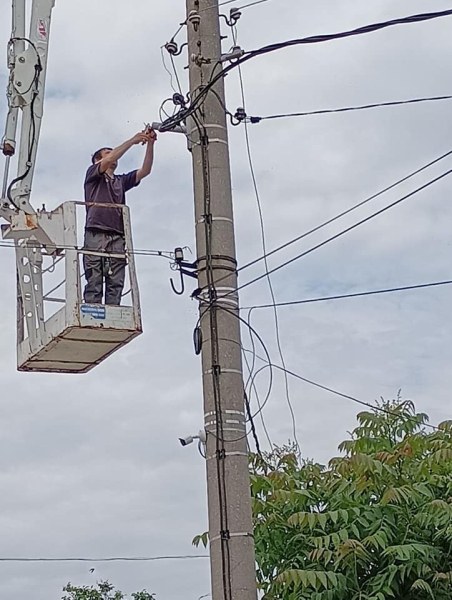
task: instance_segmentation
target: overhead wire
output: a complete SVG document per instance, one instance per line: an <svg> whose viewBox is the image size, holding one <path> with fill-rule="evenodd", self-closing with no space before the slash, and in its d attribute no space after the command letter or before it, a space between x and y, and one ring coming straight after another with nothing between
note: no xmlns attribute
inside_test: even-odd
<svg viewBox="0 0 452 600"><path fill-rule="evenodd" d="M247 116L245 120L253 124L259 123L264 120L272 120L288 118L311 116L319 115L343 113L357 111L386 107L390 107L415 104L430 102L449 100L452 100L452 95L445 95L441 96L435 96L415 98L397 101L390 101L368 104L330 109L325 109L302 112L295 112L280 114L269 115L261 117L259 116Z"/></svg>
<svg viewBox="0 0 452 600"><path fill-rule="evenodd" d="M243 357L249 374L246 382L244 382L244 397L247 414L247 419L251 426L251 432L255 440L256 449L260 444L258 439L254 422L254 417L251 411L250 397L253 390L256 397L257 406L260 407L260 399L256 384L251 386L249 396L247 392L248 382L252 380L255 366L256 350L253 336L251 335L250 336L252 348L252 365L251 367L247 356L242 344L240 343ZM260 415L263 429L270 447L271 449L273 446L270 436L263 417L263 413L261 411ZM237 341L228 339L227 341L238 343ZM222 341L226 341L223 337Z"/></svg>
<svg viewBox="0 0 452 600"><path fill-rule="evenodd" d="M182 90L180 82L179 77L175 63L173 54L170 54L170 58L173 69L175 76L178 88L179 93L182 95Z"/></svg>
<svg viewBox="0 0 452 600"><path fill-rule="evenodd" d="M175 114L176 107L174 106L173 99L171 98L165 98L167 99L163 100L159 108L159 117L162 122L164 120L162 116L163 113L167 118L171 118L171 116L167 113L165 109L165 105L170 102L172 103L173 107L173 114Z"/></svg>
<svg viewBox="0 0 452 600"><path fill-rule="evenodd" d="M379 197L409 180L439 162L452 155L452 149L425 164L381 190L328 219L322 222L318 225L287 241L267 253L256 258L250 261L237 269L237 274L262 261L271 256L313 234L336 221ZM224 280L225 276L216 281L217 284Z"/></svg>
<svg viewBox="0 0 452 600"><path fill-rule="evenodd" d="M165 70L169 76L170 78L170 85L173 91L173 92L177 93L178 90L175 88L173 80L173 73L168 69L165 58L164 50L165 46L163 44L160 48L161 54L162 63ZM167 117L170 118L172 117Z"/></svg>
<svg viewBox="0 0 452 600"><path fill-rule="evenodd" d="M244 385L245 395L249 386L249 392L250 398L253 391L255 395L257 405L259 410L258 413L259 414L262 426L264 432L270 448L272 448L273 444L266 424L258 390L256 384L252 381L256 363L256 348L254 340L254 333L248 318L246 319L252 348L252 366L249 370L249 376ZM273 382L273 375L271 371L271 376L267 390L267 395L270 395ZM243 355L248 366L247 357L242 344L240 343ZM251 420L255 417L250 413L249 419ZM268 351L266 348L266 352L268 355Z"/></svg>
<svg viewBox="0 0 452 600"><path fill-rule="evenodd" d="M238 63L240 63L240 61L237 61L233 64L236 66L238 66ZM216 78L217 80L219 76L221 76L223 76L219 74L219 75L218 74ZM445 174L444 174L440 177L441 178L447 174L449 174L447 173ZM390 207L387 207L383 210L386 210ZM240 287L244 287L245 286L239 286L239 288L236 289L240 289ZM434 182L430 182L430 183L426 185L429 185ZM413 22L413 19L411 19L410 22ZM213 81L213 79L212 79L210 83L214 82ZM197 100L199 100L199 96L198 95ZM319 41L325 41L323 40L316 40ZM423 189L424 185L422 188L419 189ZM261 276L263 277L266 275ZM356 223L355 226L357 226ZM421 19L416 19L419 20ZM404 21L407 22L409 21ZM223 73L224 75L224 70ZM407 198L402 198L405 199ZM392 24L394 24L393 22ZM400 199L399 201L401 201ZM448 12L448 14L449 14L449 13ZM215 79L215 78L214 77L214 79ZM449 153L448 152L448 154L449 154ZM426 167L425 166L425 168L426 168ZM435 179L435 181L436 181L436 180ZM392 186L391 185L391 187L392 187ZM425 185L425 187L426 187L426 186ZM414 192L413 191L413 193L414 193ZM411 195L412 195L412 194L411 193ZM398 202L397 201L397 203L398 203ZM361 203L360 202L360 204L361 204ZM380 211L379 210L379 212L380 212ZM379 213L378 212L378 214L379 214ZM375 216L376 216L376 215L375 214ZM360 224L361 224L361 223L360 222ZM245 283L245 285L246 285L246 284ZM439 178L438 178L438 179L439 179Z"/></svg>
<svg viewBox="0 0 452 600"><path fill-rule="evenodd" d="M452 150L449 151L430 161L424 165L374 194L368 197L316 226L275 248L266 255L267 258L282 250L307 237L338 220L379 197L419 174L425 170L452 155ZM238 269L237 272L243 271L263 260L265 256L261 256L247 263Z"/></svg>
<svg viewBox="0 0 452 600"><path fill-rule="evenodd" d="M397 412L386 409L374 404L369 403L354 396L339 391L333 388L307 378L289 369L285 369L287 374L302 381L320 389L327 391L335 395L352 401L363 406L370 408L373 410L393 416L401 416ZM256 354L256 357L265 364L254 373L253 379L255 380L260 373L267 369L274 369L283 370L284 368L280 365L268 362L268 357L264 358ZM440 431L440 428L426 423L422 425L436 431ZM244 352L250 353L255 351L243 348Z"/></svg>
<svg viewBox="0 0 452 600"><path fill-rule="evenodd" d="M253 359L252 366L249 372L249 376L245 385L245 394L248 387L250 392L254 391L256 402L258 409L254 414L249 414L249 419L252 423L255 416L259 415L264 433L271 449L275 446L272 441L265 421L263 409L266 402L270 396L273 384L273 375L271 372L271 379L269 382L265 398L263 403L261 402L258 389L254 379L254 375L257 355L254 340L255 331L250 322L250 313L245 321L249 331L249 335L252 346ZM246 362L247 362L246 351L241 343L242 352Z"/></svg>
<svg viewBox="0 0 452 600"><path fill-rule="evenodd" d="M241 271L271 255L315 232L368 202L419 173L437 162L450 155L452 151L450 151L436 159L381 191L376 194L328 220L318 226L275 249L269 253L254 260L237 270L237 272ZM395 20L381 24L376 24L357 29L350 32L355 35L359 32L374 30L377 26L383 25L387 26L404 22L417 22L431 18L452 14L452 11L444 11L440 13L432 13L421 15L413 15L413 16ZM223 71L210 80L209 84L203 88L199 95L195 98L198 102L200 97L203 93L206 93L206 89L225 73L224 69ZM241 58L225 69L228 70L232 67L241 65ZM335 36L340 34L331 34ZM304 38L311 40L313 38Z"/></svg>
<svg viewBox="0 0 452 600"><path fill-rule="evenodd" d="M293 371L271 362L269 362L269 356L267 353L265 358L255 353L255 350L252 350L242 347L243 351L249 353L253 353L261 362L266 363L254 373L251 385L254 385L255 380L260 373L267 369L273 370L271 369L285 370L287 374L304 382L342 398L347 399L361 405L372 409L373 410L393 416L401 416L397 412L386 409L374 404L369 403L354 396L339 391L333 388L307 378ZM436 431L441 430L437 427L426 423L422 425ZM245 320L237 315L241 322L248 326ZM269 395L262 406L262 411L269 399ZM227 310L232 313L232 312L222 306L222 310ZM254 330L255 335L260 337L258 333Z"/></svg>
<svg viewBox="0 0 452 600"><path fill-rule="evenodd" d="M265 253L266 243L262 209L254 169L249 140L248 129L245 125L245 140L249 167L258 211L262 244ZM238 70L241 95L244 110L246 105L244 86L241 67ZM271 448L272 446L268 432L265 423L262 410L260 414L263 427ZM253 334L250 328L250 322L251 310L247 319L249 327L250 338L253 349L255 349ZM237 46L237 31L234 25L231 28L234 46ZM218 94L212 90L225 111L227 115L229 112ZM268 283L273 302L275 301L270 277L268 277ZM254 352L252 368L250 371L250 377L251 379L255 364L255 354ZM256 400L259 406L259 399L256 391ZM276 320L276 331L278 336L278 326ZM264 267L267 268L267 264L264 260ZM249 379L245 385L245 390L248 383Z"/></svg>
<svg viewBox="0 0 452 600"><path fill-rule="evenodd" d="M452 9L441 11L411 15L404 17L370 24L350 30L329 34L315 35L303 38L299 38L271 44L257 49L245 52L240 58L234 60L220 71L211 77L209 81L188 107L182 109L173 117L162 124L161 131L167 131L179 124L190 115L200 106L211 89L217 82L233 69L255 57L274 52L284 48L294 47L292 46L320 43L352 37L374 32L394 26L418 23L452 15Z"/></svg>
<svg viewBox="0 0 452 600"><path fill-rule="evenodd" d="M359 292L342 294L313 298L303 299L277 303L276 306L281 307L299 305L343 299L361 297L405 291L409 291L413 290L444 286L452 284L452 280L444 280L440 281L420 284L396 287ZM242 310L273 308L274 304L262 304L249 307L241 307Z"/></svg>
<svg viewBox="0 0 452 600"><path fill-rule="evenodd" d="M170 39L173 43L180 32L187 23L187 22L185 19L184 21L180 23L178 28L171 38ZM165 46L163 45L161 48L162 48Z"/></svg>
<svg viewBox="0 0 452 600"><path fill-rule="evenodd" d="M349 400L378 412L380 412L392 416L400 417L400 414L389 409L386 409L378 405L370 403L345 393L339 391L333 388L307 378L291 370L287 369L286 368L287 374L302 381L320 389L327 391L335 395ZM258 355L257 358L265 364L256 371L254 375L255 380L259 374L268 368L275 368L281 370L284 368L273 363L269 363L266 359ZM442 431L439 427L427 423L423 423L422 426L427 427L435 431ZM249 353L253 351L243 347L244 352ZM414 418L408 416L408 420L415 420Z"/></svg>
<svg viewBox="0 0 452 600"><path fill-rule="evenodd" d="M5 562L35 563L40 562L54 563L55 562L89 562L93 563L98 562L147 562L169 560L187 560L205 558L209 558L209 555L163 555L161 556L112 557L101 558L79 557L0 557L0 563Z"/></svg>
<svg viewBox="0 0 452 600"><path fill-rule="evenodd" d="M153 256L165 258L169 260L174 260L174 251L163 250L143 249L134 249L127 251L127 254L142 256ZM80 246L62 245L58 245L57 250L74 250L79 252L83 252L84 248ZM0 248L6 248L15 249L15 245L14 242L9 242L4 240L0 242ZM29 248L31 249L36 248L36 245L31 243L21 243L19 247L25 248ZM106 252L104 254L108 255L110 253Z"/></svg>
<svg viewBox="0 0 452 600"><path fill-rule="evenodd" d="M224 306L220 306L221 310L227 312L248 328L259 342L263 349L266 357L266 361L269 365L273 364L267 347L262 337L253 326L242 317ZM264 408L268 402L270 398L273 387L273 372L270 366L270 372L268 390L263 402L258 402L259 410L253 414L253 418L262 413ZM254 375L248 387L252 389L254 384ZM257 355L254 347L252 351L256 357ZM271 447L274 445L270 441ZM242 348L243 350L243 345L240 344Z"/></svg>
<svg viewBox="0 0 452 600"><path fill-rule="evenodd" d="M237 2L237 0L225 0L217 4L213 4L199 10L198 13L202 13L213 8L222 7ZM271 0L256 0L252 2L242 6L237 7L237 10L243 10L254 5L264 3ZM179 27L170 39L174 41L177 36L185 25L188 24L186 20L181 23Z"/></svg>
<svg viewBox="0 0 452 600"><path fill-rule="evenodd" d="M299 117L314 116L352 112L358 112L377 108L394 107L449 100L452 100L452 95L430 96L420 97L401 100L388 101L341 107L329 109L321 109L306 111L274 114L263 116L248 115L245 111L243 114L233 114L226 106L214 89L210 90L218 99L233 126L238 126L246 123L257 124L265 120L273 120Z"/></svg>
<svg viewBox="0 0 452 600"><path fill-rule="evenodd" d="M206 7L200 9L198 12L201 13L205 12L210 9L227 5L232 3L236 1L237 0L225 0L224 2L212 4Z"/></svg>
<svg viewBox="0 0 452 600"><path fill-rule="evenodd" d="M423 22L452 15L452 8L447 10L434 12L411 15L405 17L392 19L387 21L374 23L349 30L331 34L324 34L294 39L278 43L270 44L259 49L245 53L244 59L240 59L242 62L249 57L266 54L281 49L298 45L302 45L316 43L320 43L371 33L394 26L408 24Z"/></svg>
<svg viewBox="0 0 452 600"><path fill-rule="evenodd" d="M338 396L352 401L356 403L387 415L400 417L401 415L394 411L378 406L357 398L353 396L339 391L333 388L304 377L293 371L287 369L287 374L308 384ZM442 431L437 427L427 423L423 423L422 426L437 431ZM263 370L270 367L270 365L266 364L257 371L256 375ZM272 364L271 367L282 370L282 367L278 365ZM415 417L406 417L410 420L415 420Z"/></svg>
<svg viewBox="0 0 452 600"><path fill-rule="evenodd" d="M264 256L267 254L267 248L263 212L259 189L252 156L250 139L249 136L248 125L245 121L244 133L245 131L245 141L248 163L259 216L262 249ZM275 294L269 272L268 262L265 258L264 263L265 276L267 280L271 298L274 306L274 319L276 343L281 363L285 368L285 360L281 341L279 320ZM296 419L290 396L289 380L286 374L284 374L286 400L288 405L292 421L294 441L299 454L301 450L297 435ZM243 107L246 111L246 103L244 83L241 66L239 66L238 71L240 90ZM231 27L234 45L237 46L237 30L235 26ZM248 322L251 320L251 309L248 316Z"/></svg>
<svg viewBox="0 0 452 600"><path fill-rule="evenodd" d="M275 248L264 256L256 258L237 269L237 274L248 268L303 239L332 223L398 186L412 178L437 163L452 155L452 149L424 165L385 188L336 215L296 237ZM451 173L448 170L446 173L415 190L407 195L365 218L335 235L312 247L288 262L292 262L306 255L323 246L383 212L403 201L447 175ZM239 286L235 291L249 285L260 279L256 279ZM275 269L278 270L287 264L284 263ZM223 280L218 279L217 284Z"/></svg>
<svg viewBox="0 0 452 600"><path fill-rule="evenodd" d="M242 10L256 5L268 2L269 0L254 0L254 1L244 5L237 7L238 10Z"/></svg>
<svg viewBox="0 0 452 600"><path fill-rule="evenodd" d="M355 223L323 241L271 269L268 274L274 273L298 260L344 235L376 217L393 208L402 202L408 199L446 177L452 173L452 168L409 193L385 206L377 211ZM245 283L240 285L235 290L227 293L229 294L245 288L257 282L265 277L265 274L256 277Z"/></svg>
<svg viewBox="0 0 452 600"><path fill-rule="evenodd" d="M442 12L420 14L369 25L352 30L338 33L286 41L279 44L273 44L259 49L255 51L247 52L242 58L235 61L219 73L215 75L197 96L188 110L182 111L172 120L175 125L174 119L181 121L191 111L195 108L194 104L200 104L211 87L222 77L233 68L237 67L247 60L253 57L294 45L316 43L373 32L384 28L396 25L420 22L451 15L452 10L440 11ZM323 245L345 233L395 205L449 174L449 171L419 188L410 194L359 222L336 235L321 244ZM238 289L255 282L254 280L236 288ZM272 271L277 270L290 263L285 263ZM289 262L296 260L302 256L299 256ZM222 4L228 4L231 2L226 2ZM311 248L308 252L314 251ZM262 256L259 260L263 260ZM185 115L180 114L185 112Z"/></svg>
<svg viewBox="0 0 452 600"><path fill-rule="evenodd" d="M220 7L225 6L232 3L237 2L237 0L223 0L225 1L218 3L220 4L213 4L204 8L199 11L201 13L216 7ZM256 1L250 3L246 5L237 7L238 11L260 3L268 2L270 0L254 0Z"/></svg>
<svg viewBox="0 0 452 600"><path fill-rule="evenodd" d="M305 43L316 43L366 33L394 25L419 22L452 14L452 11L443 11L440 13L429 13L421 15L414 15L401 19L397 19L387 22L376 24L355 30L338 34L323 36L315 36L301 40L291 40L278 45L278 44L267 46L251 53L247 53L243 58L236 61L224 69L209 81L209 83L199 94L188 109L180 111L173 120L173 125L178 118L179 122L187 116L192 111L196 108L195 104L200 105L203 99L213 85L230 70L252 57L269 52L294 45ZM448 171L407 195L370 216L362 220L324 242L320 245L323 245L356 227L392 207L439 180L448 175L452 171ZM369 404L364 402L312 381L286 370L291 376L297 376L302 380L322 388L329 391L358 402L374 409L377 408ZM277 270L290 263L286 263L273 270ZM254 282L247 282L244 286L239 286L239 289ZM288 262L296 261L300 256ZM276 367L282 370L285 367ZM308 252L314 251L311 248ZM228 4L231 2L226 2L223 4Z"/></svg>
<svg viewBox="0 0 452 600"><path fill-rule="evenodd" d="M256 452L262 456L262 451L261 451L259 439L257 433L254 422L254 419L252 414L249 400L245 391L244 394L244 400L247 416L251 426L251 431L255 442Z"/></svg>

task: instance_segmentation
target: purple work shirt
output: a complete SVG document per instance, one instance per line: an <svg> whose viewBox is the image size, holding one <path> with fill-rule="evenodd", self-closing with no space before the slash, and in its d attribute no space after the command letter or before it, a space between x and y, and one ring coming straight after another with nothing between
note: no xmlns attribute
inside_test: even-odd
<svg viewBox="0 0 452 600"><path fill-rule="evenodd" d="M99 173L99 163L89 166L86 175L84 185L85 202L89 203L110 204L125 204L125 192L138 185L136 181L136 170L130 172L126 174L116 175L112 179L105 173ZM85 228L118 233L123 235L124 231L122 212L120 209L91 205L86 206L87 214Z"/></svg>

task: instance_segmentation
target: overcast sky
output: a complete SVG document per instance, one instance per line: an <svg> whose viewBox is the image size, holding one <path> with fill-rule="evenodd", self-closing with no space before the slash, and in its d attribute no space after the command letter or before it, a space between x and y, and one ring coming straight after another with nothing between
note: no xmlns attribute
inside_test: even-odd
<svg viewBox="0 0 452 600"><path fill-rule="evenodd" d="M0 249L3 290L0 299L0 557L39 557L152 556L200 553L191 547L191 538L206 529L205 472L195 445L182 449L177 437L196 433L202 425L201 369L192 347L192 331L197 319L196 302L173 294L167 281L172 274L165 260L145 256L137 259L145 334L88 374L79 376L16 373L15 343L15 261L12 249ZM84 174L93 151L101 145L117 145L142 128L143 122L157 120L160 103L172 94L170 78L162 65L160 50L184 18L184 0L146 1L94 0L56 1L52 25L45 110L32 198L33 206L53 208L67 199L81 199ZM450 101L358 112L269 121L250 126L251 145L264 216L267 248L271 249L383 188L451 149ZM451 288L441 288L280 308L281 343L288 369L368 402L395 397L399 389L436 423L451 416ZM344 40L284 50L247 62L243 69L248 114L262 116L450 93L451 17ZM451 181L447 178L343 237L279 271L272 278L278 301L451 279ZM127 593L146 587L161 600L195 599L209 592L208 559L143 563L0 563L0 599L59 600L64 583L88 584L105 577ZM338 31L406 15L450 8L447 0L316 0L273 0L244 10L238 26L239 44L247 50L291 38ZM157 143L154 174L129 194L136 248L170 250L179 245L194 246L191 162L183 136L162 133ZM290 393L302 455L326 463L354 425L360 406L290 379ZM238 258L241 265L262 253L259 218L246 156L243 127L230 131ZM451 168L450 157L399 188L269 260L274 267ZM294 437L282 376L275 373L276 383L263 415L273 444L281 444ZM254 310L251 322L267 342L273 361L279 364L272 311ZM241 306L269 303L268 284L264 281L243 290ZM227 77L227 104L232 113L241 103L236 70ZM139 166L144 150L136 146L119 163L123 171ZM5 48L10 35L9 2L3 0L0 39ZM186 55L175 59L183 88L187 92ZM241 284L262 273L262 263L241 273ZM263 398L267 381L265 371L257 382ZM0 89L6 89L5 59L0 72ZM263 448L269 448L258 419L258 430ZM224 28L226 50L232 45L229 29ZM6 101L0 104L0 122L5 122ZM185 28L176 40L184 42ZM244 330L243 344L251 346Z"/></svg>

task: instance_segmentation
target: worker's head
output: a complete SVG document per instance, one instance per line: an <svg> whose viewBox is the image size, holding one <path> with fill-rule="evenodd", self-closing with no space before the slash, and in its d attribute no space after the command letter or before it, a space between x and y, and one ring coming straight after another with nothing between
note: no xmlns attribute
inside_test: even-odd
<svg viewBox="0 0 452 600"><path fill-rule="evenodd" d="M99 149L92 155L92 164L95 164L101 160L112 151L112 147L103 147Z"/></svg>

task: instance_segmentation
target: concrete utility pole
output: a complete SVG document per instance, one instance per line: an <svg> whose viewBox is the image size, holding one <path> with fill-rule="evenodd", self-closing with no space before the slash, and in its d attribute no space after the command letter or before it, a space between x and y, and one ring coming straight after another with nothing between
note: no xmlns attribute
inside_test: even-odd
<svg viewBox="0 0 452 600"><path fill-rule="evenodd" d="M192 145L198 273L201 323L205 429L207 433L206 459L212 589L212 600L256 600L255 562L248 463L240 333L238 310L236 263L228 141L224 103L224 83L222 78L207 95L196 114L187 123ZM186 0L190 86L192 101L209 80L213 71L218 74L221 47L218 0Z"/></svg>

